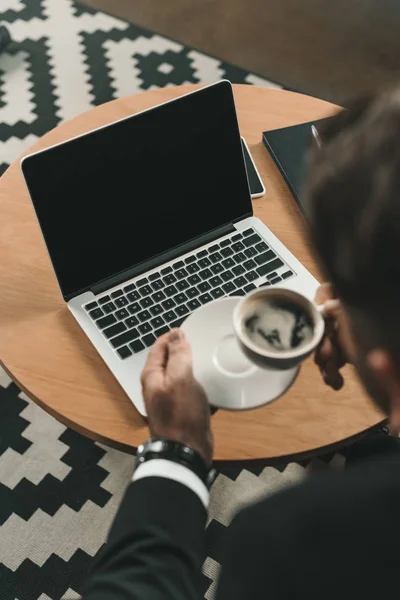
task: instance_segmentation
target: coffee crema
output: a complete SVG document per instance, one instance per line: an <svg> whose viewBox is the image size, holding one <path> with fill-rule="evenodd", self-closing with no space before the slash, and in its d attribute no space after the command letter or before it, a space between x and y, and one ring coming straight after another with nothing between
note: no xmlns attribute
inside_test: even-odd
<svg viewBox="0 0 400 600"><path fill-rule="evenodd" d="M284 299L260 299L248 308L248 312L243 319L243 330L252 343L267 351L282 352L298 349L310 342L314 334L313 320L307 311L294 302Z"/></svg>

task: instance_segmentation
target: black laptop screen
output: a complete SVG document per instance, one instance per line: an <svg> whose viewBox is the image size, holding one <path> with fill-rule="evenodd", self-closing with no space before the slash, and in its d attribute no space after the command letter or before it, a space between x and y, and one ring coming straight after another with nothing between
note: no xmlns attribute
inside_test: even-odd
<svg viewBox="0 0 400 600"><path fill-rule="evenodd" d="M22 168L63 295L69 297L103 280L200 235L239 218L252 210L231 86L227 81L116 123L25 159Z"/></svg>

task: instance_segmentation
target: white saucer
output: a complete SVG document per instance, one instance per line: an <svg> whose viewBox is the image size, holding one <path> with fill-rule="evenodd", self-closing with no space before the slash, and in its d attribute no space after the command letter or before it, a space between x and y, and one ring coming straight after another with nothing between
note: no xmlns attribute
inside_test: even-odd
<svg viewBox="0 0 400 600"><path fill-rule="evenodd" d="M197 309L186 320L181 327L190 342L193 354L194 374L197 379L203 386L207 394L210 404L216 407L234 410L241 410L252 409L268 403L278 398L292 385L301 367L297 367L284 371L261 369L251 363L245 356L239 346L235 336L232 319L233 311L240 298L232 297L213 301Z"/></svg>

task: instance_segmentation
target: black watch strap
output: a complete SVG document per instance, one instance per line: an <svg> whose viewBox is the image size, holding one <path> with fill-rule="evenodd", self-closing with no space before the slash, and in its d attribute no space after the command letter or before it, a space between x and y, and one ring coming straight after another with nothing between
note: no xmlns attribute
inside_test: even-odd
<svg viewBox="0 0 400 600"><path fill-rule="evenodd" d="M192 449L192 448L181 443L165 439L155 439L151 438L138 448L136 457L135 468L144 463L152 459L165 459L182 465L188 468L197 475L206 486L209 489L214 481L216 476L215 470L207 466L204 460L199 453Z"/></svg>

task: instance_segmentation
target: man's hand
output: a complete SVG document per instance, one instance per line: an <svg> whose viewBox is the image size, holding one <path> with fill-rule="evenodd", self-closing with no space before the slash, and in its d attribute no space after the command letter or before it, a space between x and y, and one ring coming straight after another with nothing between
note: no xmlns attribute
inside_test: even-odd
<svg viewBox="0 0 400 600"><path fill-rule="evenodd" d="M324 315L325 321L325 332L320 344L317 349L315 355L315 363L319 368L326 384L336 390L340 390L344 383L340 370L348 361L344 348L343 340L340 331L340 317L341 307L339 302L330 302L335 300L331 284L325 283L320 286L316 293L315 301L317 305L325 305Z"/></svg>
<svg viewBox="0 0 400 600"><path fill-rule="evenodd" d="M213 440L210 424L210 410L206 394L193 375L191 349L182 331L177 328L157 340L150 350L147 361L141 376L143 395L148 415L148 423L152 437L163 438L183 443L199 453L204 459L207 465L211 465L213 453Z"/></svg>

